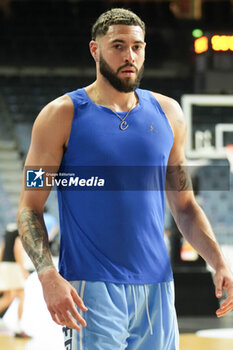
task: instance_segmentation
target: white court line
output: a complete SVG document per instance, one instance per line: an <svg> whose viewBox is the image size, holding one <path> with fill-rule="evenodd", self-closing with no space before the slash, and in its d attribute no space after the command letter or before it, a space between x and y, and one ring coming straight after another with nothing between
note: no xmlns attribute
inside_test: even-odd
<svg viewBox="0 0 233 350"><path fill-rule="evenodd" d="M200 337L213 338L229 339L233 339L233 328L224 328L222 329L213 329L201 330L197 332L196 331L196 335Z"/></svg>

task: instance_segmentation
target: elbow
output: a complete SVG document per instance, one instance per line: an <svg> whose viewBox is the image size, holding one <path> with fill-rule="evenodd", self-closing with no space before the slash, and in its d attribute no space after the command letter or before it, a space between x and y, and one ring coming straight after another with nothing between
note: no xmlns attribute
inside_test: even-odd
<svg viewBox="0 0 233 350"><path fill-rule="evenodd" d="M195 199L191 199L189 200L184 202L180 205L174 205L172 211L173 216L179 229L181 230L185 223L186 228L188 224L189 225L192 225L192 223L196 215L196 214L200 208Z"/></svg>

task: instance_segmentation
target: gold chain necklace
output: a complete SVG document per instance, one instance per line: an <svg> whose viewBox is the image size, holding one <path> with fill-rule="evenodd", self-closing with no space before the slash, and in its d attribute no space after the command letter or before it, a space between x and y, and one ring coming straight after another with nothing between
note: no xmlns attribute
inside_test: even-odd
<svg viewBox="0 0 233 350"><path fill-rule="evenodd" d="M129 125L125 120L129 114L131 110L132 110L135 103L135 101L134 101L131 107L123 118L121 118L121 117L118 113L113 110L111 111L121 120L120 127L121 130L125 130L127 129Z"/></svg>

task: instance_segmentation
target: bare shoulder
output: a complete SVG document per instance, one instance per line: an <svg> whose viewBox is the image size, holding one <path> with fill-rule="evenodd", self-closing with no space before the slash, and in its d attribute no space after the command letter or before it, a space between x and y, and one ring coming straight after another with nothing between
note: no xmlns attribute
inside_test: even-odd
<svg viewBox="0 0 233 350"><path fill-rule="evenodd" d="M161 106L169 121L174 134L177 134L177 132L184 131L186 130L186 123L184 115L182 110L181 107L177 101L172 98L169 97L158 93L152 92L151 91L152 94L157 100Z"/></svg>
<svg viewBox="0 0 233 350"><path fill-rule="evenodd" d="M55 133L60 132L65 135L69 133L73 118L74 109L72 101L68 95L64 95L52 101L45 106L41 111L37 117L34 124L34 128L40 129L48 132L52 130L54 134Z"/></svg>
<svg viewBox="0 0 233 350"><path fill-rule="evenodd" d="M72 124L74 109L72 100L67 94L52 101L43 108L35 120L32 131L31 143L30 146L26 161L26 165L30 164L38 164L40 160L44 162L44 164L50 164L52 163L59 164L63 155L65 149L67 145Z"/></svg>
<svg viewBox="0 0 233 350"><path fill-rule="evenodd" d="M43 108L35 120L33 127L31 141L28 153L25 162L25 167L24 172L26 171L26 167L36 166L38 169L42 167L44 172L57 172L61 162L69 136L73 118L73 104L69 96L64 95L52 101ZM19 208L28 207L33 208L36 210L41 211L47 198L51 188L40 191L26 191L25 188L25 176L24 176L21 196Z"/></svg>

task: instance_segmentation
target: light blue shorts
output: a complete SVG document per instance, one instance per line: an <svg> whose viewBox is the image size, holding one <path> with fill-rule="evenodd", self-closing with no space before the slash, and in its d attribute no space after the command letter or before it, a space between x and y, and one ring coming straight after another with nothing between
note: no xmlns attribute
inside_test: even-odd
<svg viewBox="0 0 233 350"><path fill-rule="evenodd" d="M89 310L86 312L79 311L87 323L87 327L82 327L80 332L73 329L63 328L65 339L65 350L121 350L125 349L130 350L179 350L179 336L176 313L174 305L174 286L173 282L154 284L141 285L119 284L100 282L78 281L70 282L75 288Z"/></svg>

